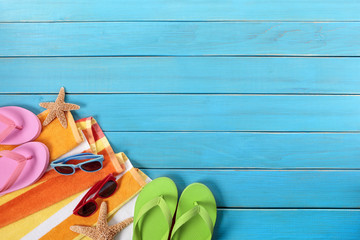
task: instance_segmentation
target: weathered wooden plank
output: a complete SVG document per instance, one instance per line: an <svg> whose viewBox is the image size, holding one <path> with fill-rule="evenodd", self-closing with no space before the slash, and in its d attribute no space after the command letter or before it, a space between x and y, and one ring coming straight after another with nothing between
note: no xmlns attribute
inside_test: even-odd
<svg viewBox="0 0 360 240"><path fill-rule="evenodd" d="M360 214L359 210L218 210L218 217L213 239L225 240L233 239L252 240L265 239L269 240L290 239L294 240L313 239L329 239L336 240L340 239L353 240L357 240L360 236L360 232L359 228ZM242 196L245 198L248 196Z"/></svg>
<svg viewBox="0 0 360 240"><path fill-rule="evenodd" d="M181 1L165 1L157 0L149 1L143 0L139 1L123 0L117 1L109 0L88 2L84 0L70 1L20 0L1 0L0 4L2 11L0 17L0 21L97 21L150 20L257 20L300 20L317 21L321 20L350 21L360 21L359 14L360 5L358 1L344 0L343 1L331 0L324 1L320 0L308 0L292 1L278 0L270 1L252 0L218 1L214 0L202 1L185 0Z"/></svg>
<svg viewBox="0 0 360 240"><path fill-rule="evenodd" d="M255 58L227 57L216 58L208 57L106 57L98 57L96 58L0 58L0 81L6 81L6 88L1 89L2 93L57 93L59 84L65 86L68 93L265 93L283 93L360 94L360 58L310 58L278 57Z"/></svg>
<svg viewBox="0 0 360 240"><path fill-rule="evenodd" d="M144 168L360 168L360 148L360 134L320 133L242 133L232 132L228 133L220 132L207 133L201 132L161 132L107 132L106 135L116 152L124 151L136 166Z"/></svg>
<svg viewBox="0 0 360 240"><path fill-rule="evenodd" d="M360 178L360 171L356 170L338 171L311 170L295 171L261 170L188 170L162 169L141 169L152 179L163 176L167 176L174 180L180 192L188 185L194 182L199 182L203 183L209 187L213 193L219 207L265 208L360 208L360 183L358 179Z"/></svg>
<svg viewBox="0 0 360 240"><path fill-rule="evenodd" d="M358 42L360 35L360 22L344 23L261 22L116 22L96 23L30 23L0 24L1 37L0 42L0 56L129 56L183 56L206 55L273 55L296 56L360 56L360 46Z"/></svg>
<svg viewBox="0 0 360 240"><path fill-rule="evenodd" d="M76 117L96 116L104 131L356 131L360 130L360 96L303 96L285 95L281 96L265 95L200 95L118 94L102 95L86 94L84 95L68 95L67 101L79 104L82 108L74 113ZM56 97L52 95L0 95L0 105L17 105L26 107L36 112L44 110L37 104L44 101L54 101Z"/></svg>

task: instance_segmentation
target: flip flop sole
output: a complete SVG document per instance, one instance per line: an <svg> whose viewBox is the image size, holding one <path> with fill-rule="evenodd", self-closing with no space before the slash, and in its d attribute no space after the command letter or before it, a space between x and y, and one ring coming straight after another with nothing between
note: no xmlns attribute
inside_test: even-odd
<svg viewBox="0 0 360 240"><path fill-rule="evenodd" d="M28 110L20 107L14 106L9 106L5 107L0 107L0 114L4 115L8 118L15 122L15 125L22 126L22 130L14 129L0 144L3 145L19 145L23 143L31 141L38 137L41 132L42 126L41 128L41 123L39 119L35 114Z"/></svg>
<svg viewBox="0 0 360 240"><path fill-rule="evenodd" d="M45 144L38 142L30 142L22 145L12 150L16 152L25 156L32 156L32 159L27 160L26 164L24 168L15 182L10 188L0 194L2 195L26 187L32 184L41 178L41 177L45 172L48 166L49 162L49 151ZM0 186L3 186L10 177L14 170L17 166L17 162L11 159L2 159L0 162Z"/></svg>
<svg viewBox="0 0 360 240"><path fill-rule="evenodd" d="M162 195L173 217L176 209L178 197L178 193L177 188L174 182L170 179L165 177L161 177L154 180L146 185L141 192L138 197L135 206L134 218L134 222L136 222L140 210L143 205L158 197ZM156 207L147 212L145 216L139 221L140 237L142 237L138 239L134 233L133 240L161 240L162 237L169 229L167 222L160 208Z"/></svg>
<svg viewBox="0 0 360 240"><path fill-rule="evenodd" d="M214 226L216 221L217 212L215 199L212 193L209 188L204 185L200 183L193 183L184 189L184 190L180 197L176 213L175 224L176 226L176 221L185 213L191 209L197 204L205 208ZM191 219L182 226L178 230L170 240L206 240L211 239L211 233L208 228L208 227L199 214Z"/></svg>

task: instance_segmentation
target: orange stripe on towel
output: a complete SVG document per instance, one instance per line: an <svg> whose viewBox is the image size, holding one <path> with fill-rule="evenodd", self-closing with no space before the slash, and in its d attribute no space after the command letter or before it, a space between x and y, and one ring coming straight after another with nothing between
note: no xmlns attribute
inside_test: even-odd
<svg viewBox="0 0 360 240"><path fill-rule="evenodd" d="M95 173L87 173L80 170L77 170L75 174L71 176L60 175L53 170L47 172L37 183L39 185L29 187L20 193L9 193L12 195L4 201L0 207L0 228L19 220L27 216L43 209L84 190L90 187L110 173L121 173L124 169L124 164L118 161L106 138L103 134L100 128L94 119L90 117L80 121L76 125L83 130L88 141L93 143L95 153L104 154L104 168ZM96 149L95 141L103 141L103 146L107 146L102 150ZM51 124L60 124L55 119ZM55 139L59 139L57 134ZM65 149L67 153L70 149ZM68 141L63 140L64 144ZM56 141L54 141L54 146L56 145ZM92 128L95 123L96 127ZM100 140L96 138L101 137ZM65 153L63 151L61 155Z"/></svg>
<svg viewBox="0 0 360 240"><path fill-rule="evenodd" d="M87 118L81 119L77 121L76 122L78 128L82 130L87 139L93 153L98 154L104 154L108 155L117 173L121 173L125 170L124 168L119 162L116 157L114 152L109 143L106 137L100 127L96 121L93 117L89 117ZM104 149L99 149L98 146L102 146L103 148Z"/></svg>
<svg viewBox="0 0 360 240"><path fill-rule="evenodd" d="M48 147L50 154L50 161L52 161L79 145L83 140L78 129L71 113L68 111L66 115L68 122L68 128L64 129L61 125L58 119L56 119L46 126L42 128L41 133L38 138L33 141L38 141L44 143ZM41 123L44 121L50 110L47 110L37 115ZM18 146L10 145L1 145L0 150L11 150ZM96 127L100 129L99 125Z"/></svg>
<svg viewBox="0 0 360 240"><path fill-rule="evenodd" d="M108 204L108 212L112 212L117 209L128 201L139 192L144 184L144 181L141 179L139 183L133 176L133 173L130 171L126 173L118 180L119 188L114 195L106 199L105 200ZM63 239L73 239L79 235L69 230L70 226L75 225L94 225L97 221L98 215L98 211L89 217L83 217L72 215L65 220L54 228L40 239L42 240ZM101 203L104 200L98 197L97 202L99 207Z"/></svg>
<svg viewBox="0 0 360 240"><path fill-rule="evenodd" d="M70 177L65 175L61 175L52 170L47 173L59 175L58 176L51 178L8 202L0 206L0 228L36 212L52 205L72 195L82 191L92 186L110 173L114 173L115 171L110 161L104 161L104 165L103 169L95 173L89 173L79 170Z"/></svg>

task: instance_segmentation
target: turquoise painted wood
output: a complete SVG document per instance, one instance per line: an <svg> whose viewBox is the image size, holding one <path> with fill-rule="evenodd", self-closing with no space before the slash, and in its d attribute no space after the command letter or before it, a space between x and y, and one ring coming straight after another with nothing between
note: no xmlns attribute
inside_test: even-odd
<svg viewBox="0 0 360 240"><path fill-rule="evenodd" d="M218 207L245 208L334 208L360 208L360 180L360 171L356 170L208 170L204 169L196 170L154 169L143 169L143 171L151 177L156 178L162 176L167 176L174 180L180 192L188 185L194 182L200 182L206 184L211 190L216 198Z"/></svg>
<svg viewBox="0 0 360 240"><path fill-rule="evenodd" d="M142 168L226 168L247 168L306 169L310 168L325 169L360 169L360 163L359 159L360 153L360 135L356 133L257 133L222 132L105 132L111 144L117 152L124 151L135 165Z"/></svg>
<svg viewBox="0 0 360 240"><path fill-rule="evenodd" d="M79 117L86 117L92 114L96 117L105 131L360 131L360 96L328 96L260 95L197 95L139 94L116 94L104 95L92 94L82 95L69 95L68 100L83 107L73 114ZM0 102L27 107L36 112L43 110L37 103L50 101L54 99L55 95L0 95Z"/></svg>
<svg viewBox="0 0 360 240"><path fill-rule="evenodd" d="M360 215L359 210L277 210L264 210L251 209L247 210L218 210L218 222L215 229L213 239L239 239L254 240L265 239L270 240L289 239L293 240L314 239L326 239L337 240L341 239L352 240L358 240L360 233L359 227Z"/></svg>
<svg viewBox="0 0 360 240"><path fill-rule="evenodd" d="M300 20L313 21L359 21L360 19L358 12L360 5L359 1L347 0L340 1L336 0L300 0L296 1L276 0L271 1L251 0L226 0L222 1L210 0L205 1L185 0L181 1L141 0L135 2L130 0L122 0L116 1L112 0L94 1L79 0L75 1L18 0L12 1L0 0L0 6L3 12L0 16L0 21L4 22L15 21L124 21L128 20L133 21L156 21L160 20L164 21L181 20L191 21L222 20L283 20L287 21L291 20L302 21Z"/></svg>
<svg viewBox="0 0 360 240"><path fill-rule="evenodd" d="M127 56L131 55L140 56L190 56L205 55L210 56L214 55L239 56L248 55L320 56L360 56L360 47L358 40L360 36L360 22L344 23L260 22L112 22L97 22L93 23L23 23L1 24L0 56Z"/></svg>
<svg viewBox="0 0 360 240"><path fill-rule="evenodd" d="M214 193L219 206L218 219L213 239L223 240L244 239L360 239L360 154L359 150L360 132L360 43L360 2L351 0L323 0L273 1L251 0L200 1L120 0L88 1L0 0L0 106L19 105L38 113L42 110L37 103L44 101L53 101L61 85L68 91L67 101L81 105L81 110L74 113L75 118L95 116L116 151L124 151L134 164L152 177L169 176L174 179L180 191L194 181L206 183Z"/></svg>
<svg viewBox="0 0 360 240"><path fill-rule="evenodd" d="M277 94L281 93L302 94L360 94L360 58L336 58L258 57L223 57L219 58L207 57L193 57L189 58L179 57L87 57L85 58L0 58L0 78L7 82L6 88L2 89L2 93L57 93L60 86L66 86L67 93L244 93Z"/></svg>

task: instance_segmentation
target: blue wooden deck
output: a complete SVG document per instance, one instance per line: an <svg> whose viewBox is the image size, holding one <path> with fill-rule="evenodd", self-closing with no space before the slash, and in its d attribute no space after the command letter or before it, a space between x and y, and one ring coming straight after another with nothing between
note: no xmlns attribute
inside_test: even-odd
<svg viewBox="0 0 360 240"><path fill-rule="evenodd" d="M360 2L351 0L301 0L295 1L229 0L183 1L139 0L67 1L53 0L0 0L0 105L18 105L26 107L37 113L41 111L37 103L53 99L62 85L66 87L68 101L81 105L82 109L75 113L76 117L95 116L116 151L124 151L135 165L152 177L168 176L174 179L180 190L192 182L199 181L208 185L216 197L219 209L217 223L213 239L360 239Z"/></svg>

